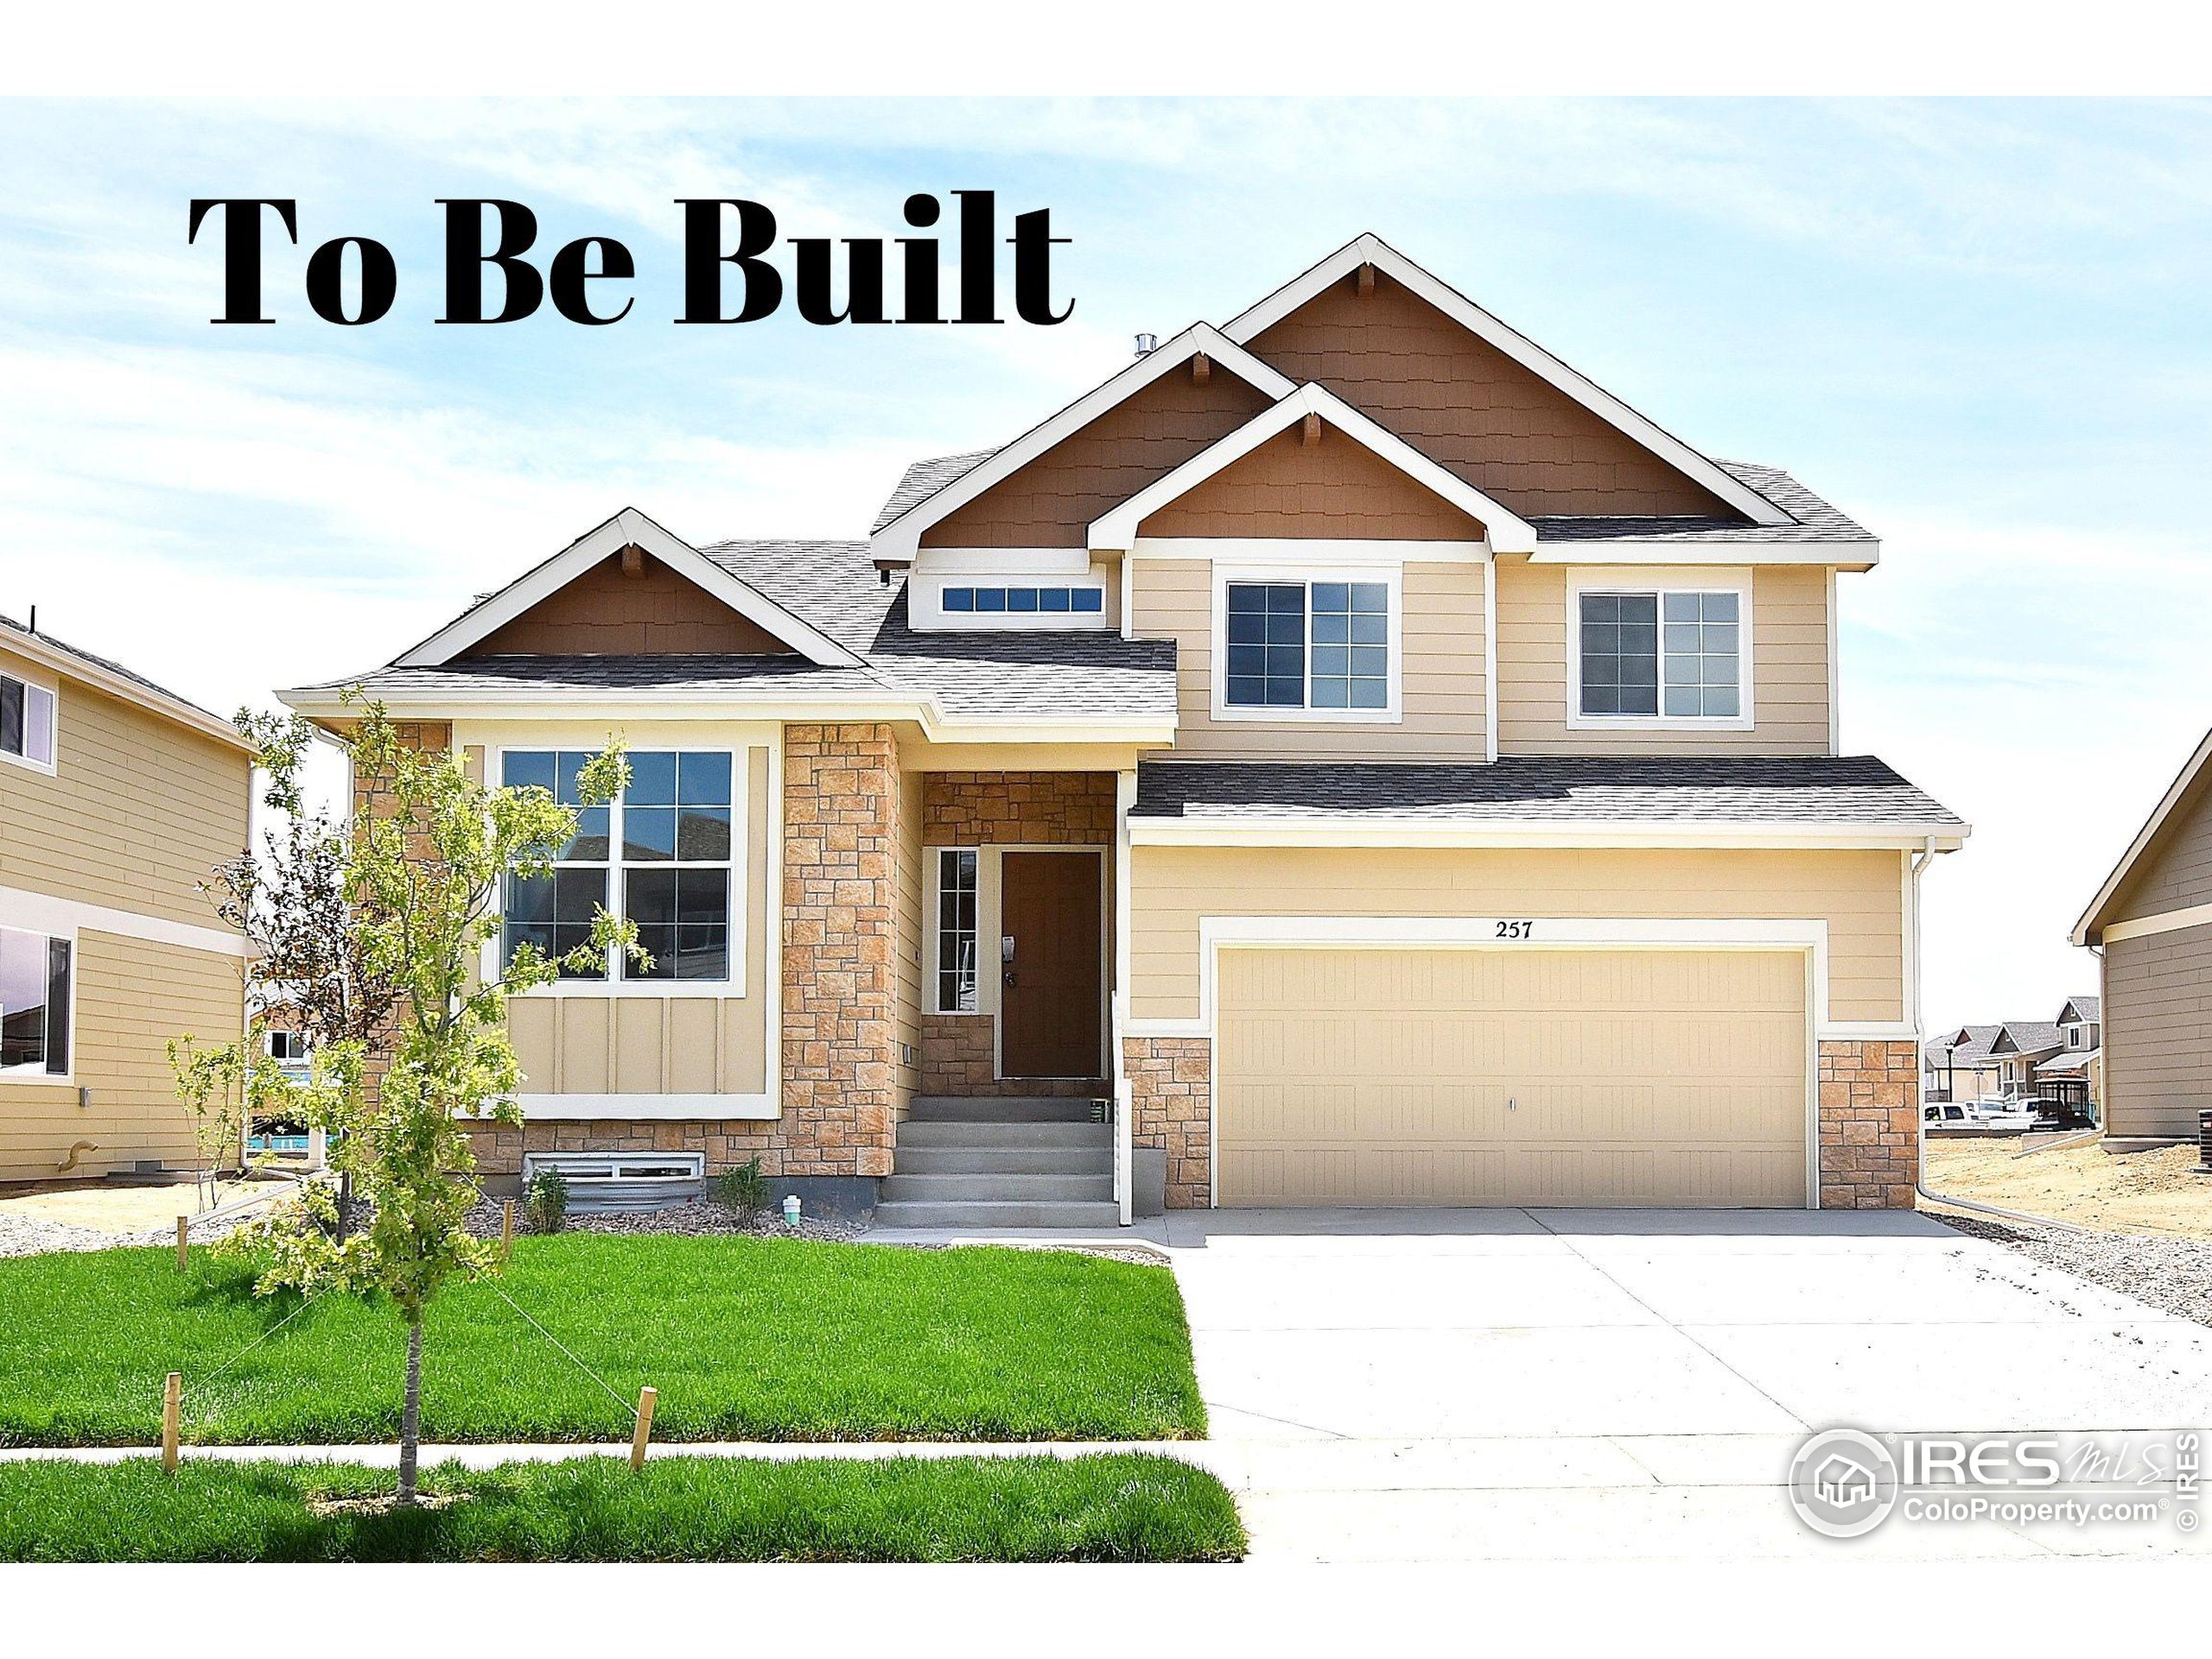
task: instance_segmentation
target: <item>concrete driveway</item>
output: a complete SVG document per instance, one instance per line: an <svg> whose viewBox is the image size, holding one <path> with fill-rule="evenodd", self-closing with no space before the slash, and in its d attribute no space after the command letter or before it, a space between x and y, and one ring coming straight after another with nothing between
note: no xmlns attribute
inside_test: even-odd
<svg viewBox="0 0 2212 1659"><path fill-rule="evenodd" d="M1216 1439L1201 1454L1239 1493L1260 1560L1622 1559L2162 1554L2202 1549L2171 1521L2076 1526L2064 1521L1908 1525L1899 1516L1853 1543L1817 1538L1796 1520L1783 1492L1789 1458L1811 1430L1846 1424L1880 1432L2173 1431L2212 1426L2212 1331L1912 1214L1510 1211L1174 1213L1166 1223Z"/></svg>

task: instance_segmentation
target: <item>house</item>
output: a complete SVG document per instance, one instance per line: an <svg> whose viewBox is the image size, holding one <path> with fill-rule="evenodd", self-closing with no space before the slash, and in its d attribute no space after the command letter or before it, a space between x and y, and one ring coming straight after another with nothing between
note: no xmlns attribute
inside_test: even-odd
<svg viewBox="0 0 2212 1659"><path fill-rule="evenodd" d="M246 848L252 752L231 724L115 664L36 631L0 616L0 1182L93 1175L195 1160L190 1122L174 1094L166 1041L188 1032L218 1042L239 1035L245 1025L242 939L219 925L197 884Z"/></svg>
<svg viewBox="0 0 2212 1659"><path fill-rule="evenodd" d="M2068 998L2056 1021L2011 1020L1991 1026L1963 1026L1930 1040L1923 1049L1923 1090L1929 1098L1970 1103L2009 1093L2037 1094L2068 1103L2086 1103L2098 1097L2093 1084L2100 1079L2099 1022L2095 996Z"/></svg>
<svg viewBox="0 0 2212 1659"><path fill-rule="evenodd" d="M476 1133L484 1168L507 1180L548 1152L636 1150L721 1165L759 1154L783 1190L898 1218L1073 1222L1166 1205L1525 1204L1907 1206L1917 1169L1917 880L1967 826L1878 760L1836 753L1835 587L1877 565L1875 537L1779 469L1702 454L1374 237L1362 237L1221 327L1193 324L1005 445L915 463L861 541L684 541L639 511L623 511L377 670L283 694L314 719L340 724L349 684L495 780L567 789L579 758L619 732L638 771L625 802L589 812L556 880L509 887L505 940L573 944L597 903L627 906L654 958L516 1001L527 1128Z"/></svg>
<svg viewBox="0 0 2212 1659"><path fill-rule="evenodd" d="M2105 1121L2108 1145L2151 1146L2197 1136L2197 1112L2212 1106L2212 734L2207 734L2157 804L2075 924L2070 938L2100 954Z"/></svg>

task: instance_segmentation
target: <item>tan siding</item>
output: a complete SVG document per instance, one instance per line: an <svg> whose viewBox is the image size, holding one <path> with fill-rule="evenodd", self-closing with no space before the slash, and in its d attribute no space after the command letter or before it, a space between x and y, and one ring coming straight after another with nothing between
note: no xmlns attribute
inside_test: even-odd
<svg viewBox="0 0 2212 1659"><path fill-rule="evenodd" d="M1570 397L1379 272L1371 295L1362 299L1350 277L1322 292L1249 342L1255 354L1299 383L1315 380L1505 505L1524 515L1734 514L1716 497Z"/></svg>
<svg viewBox="0 0 2212 1659"><path fill-rule="evenodd" d="M2104 970L2105 1106L2107 1134L2118 1137L2195 1137L2199 1110L2212 1105L2212 925L2107 942Z"/></svg>
<svg viewBox="0 0 2212 1659"><path fill-rule="evenodd" d="M1090 522L1251 418L1270 404L1266 396L1217 365L1204 383L1196 381L1188 364L1169 369L1148 386L1094 420L925 531L921 541L925 547L1083 547Z"/></svg>
<svg viewBox="0 0 2212 1659"><path fill-rule="evenodd" d="M1268 441L1144 520L1138 533L1155 537L1230 537L1478 542L1487 533L1482 525L1357 441L1325 425L1319 442L1308 445L1295 425Z"/></svg>
<svg viewBox="0 0 2212 1659"><path fill-rule="evenodd" d="M2149 849L2106 912L2107 922L2151 916L2212 901L2212 767L2209 769L2171 814L2155 846Z"/></svg>
<svg viewBox="0 0 2212 1659"><path fill-rule="evenodd" d="M209 902L194 888L217 863L236 856L247 847L251 768L247 754L66 677L59 694L56 772L54 776L11 764L0 766L0 884L197 925L217 925ZM0 665L50 684L53 677L0 648Z"/></svg>
<svg viewBox="0 0 2212 1659"><path fill-rule="evenodd" d="M188 1033L208 1042L232 1039L243 1027L243 991L238 959L84 930L77 941L73 1082L63 1085L0 1081L0 1180L53 1177L74 1141L92 1141L98 1150L83 1154L73 1174L99 1174L148 1160L189 1165L196 1154L186 1110L175 1098L164 1045ZM89 1106L79 1106L79 1085L91 1090Z"/></svg>
<svg viewBox="0 0 2212 1659"><path fill-rule="evenodd" d="M748 837L743 887L747 993L743 997L662 996L636 992L607 997L569 994L521 997L509 1006L509 1029L524 1073L524 1090L532 1094L766 1093L766 1006L770 967L769 836L775 832L768 792L769 751L755 747L747 751L745 810Z"/></svg>
<svg viewBox="0 0 2212 1659"><path fill-rule="evenodd" d="M1890 851L1233 849L1138 847L1133 851L1133 1016L1141 1020L1192 1019L1200 1014L1199 920L1203 916L1548 917L1826 919L1829 928L1830 1007L1824 1017L1836 1023L1903 1020L1904 908L1900 854Z"/></svg>
<svg viewBox="0 0 2212 1659"><path fill-rule="evenodd" d="M493 632L465 654L471 658L517 654L588 655L701 652L790 655L791 647L659 561L646 556L640 575L626 577L616 553Z"/></svg>
<svg viewBox="0 0 2212 1659"><path fill-rule="evenodd" d="M1212 565L1206 561L1146 557L1133 561L1134 632L1139 637L1174 639L1178 644L1179 725L1174 752L1178 757L1316 760L1343 759L1480 761L1485 759L1484 577L1479 563L1415 561L1403 566L1402 721L1396 723L1215 721L1212 717Z"/></svg>
<svg viewBox="0 0 2212 1659"><path fill-rule="evenodd" d="M1830 752L1827 572L1819 567L1762 566L1752 572L1752 730L1571 729L1567 722L1572 631L1568 601L1570 567L1503 560L1497 564L1499 748L1502 754L1582 753L1704 753L1824 754Z"/></svg>

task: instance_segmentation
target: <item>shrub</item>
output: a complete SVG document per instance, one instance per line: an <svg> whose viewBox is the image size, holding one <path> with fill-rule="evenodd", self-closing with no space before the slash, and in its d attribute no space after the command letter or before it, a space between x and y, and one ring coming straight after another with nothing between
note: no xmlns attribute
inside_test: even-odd
<svg viewBox="0 0 2212 1659"><path fill-rule="evenodd" d="M533 1230L547 1234L559 1232L566 1219L569 1195L568 1183L563 1174L550 1168L536 1171L530 1179L525 1192L525 1215Z"/></svg>
<svg viewBox="0 0 2212 1659"><path fill-rule="evenodd" d="M768 1183L761 1169L761 1160L757 1154L745 1163L721 1172L713 1180L714 1200L748 1221L757 1217L768 1208Z"/></svg>

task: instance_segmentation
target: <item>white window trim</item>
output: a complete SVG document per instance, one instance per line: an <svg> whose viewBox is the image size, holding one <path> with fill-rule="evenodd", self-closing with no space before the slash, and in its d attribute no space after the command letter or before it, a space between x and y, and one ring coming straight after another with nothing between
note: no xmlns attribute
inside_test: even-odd
<svg viewBox="0 0 2212 1659"><path fill-rule="evenodd" d="M1112 594L1109 580L1090 569L1086 555L1084 569L1073 573L1027 568L1001 570L941 569L910 575L907 591L909 626L918 632L1106 632L1114 629ZM943 596L946 588L959 587L1061 588L1096 591L1101 603L1096 612L952 612L944 609Z"/></svg>
<svg viewBox="0 0 2212 1659"><path fill-rule="evenodd" d="M66 1035L69 1064L63 1072L47 1071L44 1063L0 1067L0 1084L9 1086L39 1085L75 1088L80 1049L79 1042L84 976L81 939L75 926L22 924L0 917L0 928L36 938L65 940L70 948L68 1031Z"/></svg>
<svg viewBox="0 0 2212 1659"><path fill-rule="evenodd" d="M1589 569L1574 571L1569 579L1566 620L1567 726L1571 730L1643 731L1750 731L1755 728L1754 677L1753 583L1751 571L1714 572ZM1657 595L1662 630L1665 598L1668 594L1725 593L1738 596L1739 714L1733 715L1588 715L1581 712L1581 601L1586 594L1625 594ZM1662 633L1660 650L1661 700L1663 708L1665 651Z"/></svg>
<svg viewBox="0 0 2212 1659"><path fill-rule="evenodd" d="M35 689L47 693L51 699L47 743L52 759L46 761L35 760L28 753L19 755L0 748L0 762L46 776L57 776L60 753L60 695L58 683L41 679L12 664L0 668L0 677L10 678L26 687L24 718L27 734L30 717L29 691Z"/></svg>
<svg viewBox="0 0 2212 1659"><path fill-rule="evenodd" d="M1217 565L1212 573L1211 615L1211 718L1214 721L1268 724L1395 724L1402 722L1402 566L1395 564L1319 566L1287 563L1253 566ZM1296 708L1230 705L1226 695L1228 655L1226 591L1230 583L1297 583L1307 587L1306 668L1307 697L1311 696L1313 651L1312 585L1329 582L1383 583L1387 591L1386 645L1388 656L1385 708L1379 709L1315 709L1310 705Z"/></svg>
<svg viewBox="0 0 2212 1659"><path fill-rule="evenodd" d="M749 946L747 874L750 859L749 826L751 813L748 747L718 743L686 743L658 738L630 746L639 749L728 754L732 776L729 943L729 971L726 978L715 980L632 979L623 975L626 961L615 963L606 979L558 979L524 994L525 997L556 996L705 997L741 999L747 994L746 978ZM542 753L566 748L600 751L606 741L594 744L551 738L487 746L486 765L497 766L498 786L504 786L505 756L510 753ZM618 901L607 908L621 916L620 876L626 865L614 856L619 812L610 812L609 897ZM503 925L486 943L482 971L488 980L499 975L504 950Z"/></svg>
<svg viewBox="0 0 2212 1659"><path fill-rule="evenodd" d="M983 939L995 936L985 930L985 849L976 845L935 845L925 848L925 1011L930 1014L967 1019L991 1013L988 988L996 979L987 972ZM970 1009L943 1007L941 1001L942 929L940 920L943 885L943 857L949 853L970 853L976 858L976 1006Z"/></svg>

